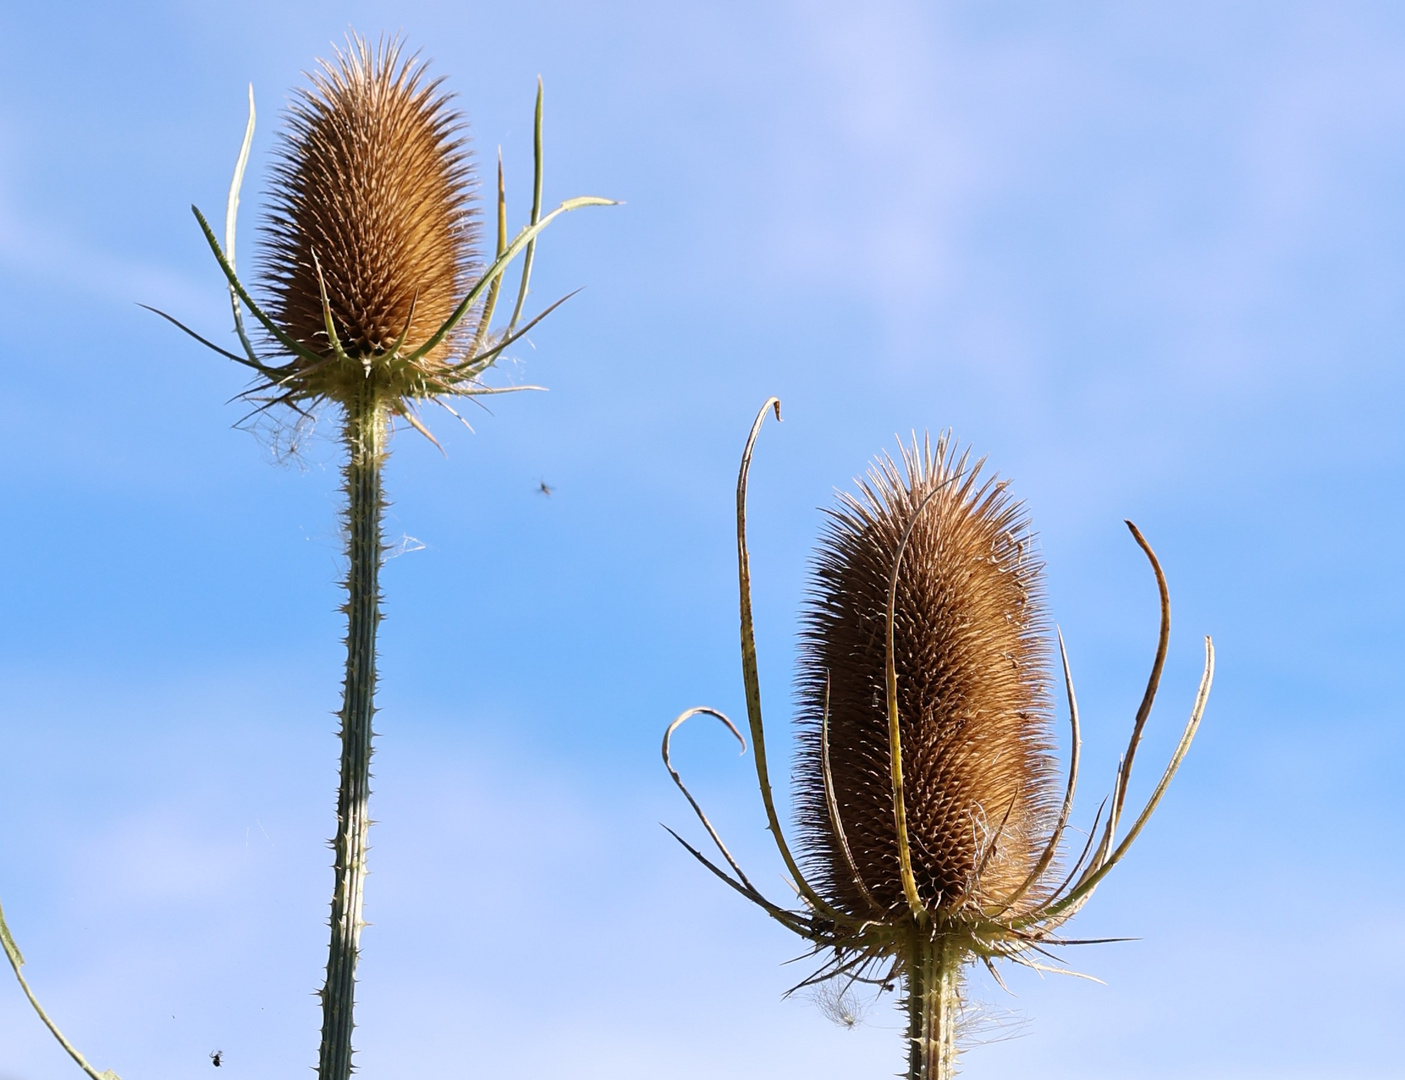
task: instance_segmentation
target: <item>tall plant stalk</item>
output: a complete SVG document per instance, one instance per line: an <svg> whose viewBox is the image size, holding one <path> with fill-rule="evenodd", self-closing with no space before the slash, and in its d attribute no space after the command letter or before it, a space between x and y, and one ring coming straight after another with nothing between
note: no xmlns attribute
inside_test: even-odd
<svg viewBox="0 0 1405 1080"><path fill-rule="evenodd" d="M368 380L365 392L345 405L343 439L347 457L343 472L345 497L344 513L348 566L346 579L347 652L340 729L341 751L333 889L326 981L321 994L323 1018L318 1074L324 1080L345 1080L351 1073L356 968L359 955L369 824L370 767L373 750L378 625L381 619L379 573L384 553L382 530L384 503L382 475L390 417Z"/></svg>
<svg viewBox="0 0 1405 1080"><path fill-rule="evenodd" d="M322 62L310 88L299 91L289 112L274 181L260 273L270 298L260 307L240 280L233 264L239 191L254 129L253 99L229 197L223 247L198 209L195 215L228 284L241 355L221 349L168 315L162 315L202 343L256 372L257 381L245 395L259 412L285 406L300 414L329 403L342 413L345 487L347 654L340 728L341 745L333 892L318 1071L319 1080L350 1080L356 977L362 927L380 604L379 572L383 558L383 469L393 426L400 420L433 440L420 415L425 404L434 402L456 416L449 399L535 388L487 387L480 378L562 300L519 326L539 235L557 216L585 206L612 205L612 200L581 196L542 212L542 88L538 85L534 131L533 200L529 220L509 241L501 158L498 167L494 258L484 269L476 259L479 219L461 121L415 57L403 60L397 39L373 47L354 34L333 62ZM507 326L492 326L503 274L519 254L525 262ZM243 310L253 315L276 359L260 356L244 326Z"/></svg>

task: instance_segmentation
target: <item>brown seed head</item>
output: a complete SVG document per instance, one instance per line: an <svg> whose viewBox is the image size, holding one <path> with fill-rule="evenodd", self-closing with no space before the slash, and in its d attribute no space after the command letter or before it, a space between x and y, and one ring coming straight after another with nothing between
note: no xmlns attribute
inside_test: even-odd
<svg viewBox="0 0 1405 1080"><path fill-rule="evenodd" d="M300 396L345 399L372 378L379 393L392 397L421 396L463 338L453 335L410 366L383 356L404 333L406 354L430 337L452 313L467 290L475 261L476 215L471 203L471 173L458 114L451 112L438 80L422 83L424 68L412 57L402 61L397 40L374 47L355 35L334 63L324 61L290 108L274 178L259 270L271 295L270 314L289 336L323 357L333 353L325 326L319 265L338 338L353 364L330 362L307 374Z"/></svg>
<svg viewBox="0 0 1405 1080"><path fill-rule="evenodd" d="M928 442L901 450L906 478L886 455L873 466L857 497L842 495L816 553L803 627L798 691L801 738L796 767L798 825L815 887L838 909L862 917L873 914L864 889L881 908L896 913L908 911L900 876L891 769L885 667L890 578L901 540L924 498L936 491L917 518L897 576L894 640L906 813L913 869L920 898L936 918L957 920L1010 896L1033 869L1053 826L1055 785L1039 563L1032 557L1032 535L1022 506L1008 496L1005 482L978 479L981 465L956 454L944 435L933 450ZM827 694L829 758L838 817L862 885L857 884L830 816L823 775L821 731Z"/></svg>

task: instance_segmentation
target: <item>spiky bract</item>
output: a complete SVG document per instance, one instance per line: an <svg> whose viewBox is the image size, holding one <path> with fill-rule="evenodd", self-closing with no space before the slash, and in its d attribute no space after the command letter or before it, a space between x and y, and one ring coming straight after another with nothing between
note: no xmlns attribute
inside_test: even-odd
<svg viewBox="0 0 1405 1080"><path fill-rule="evenodd" d="M414 57L402 59L396 40L374 46L355 36L333 62L324 61L290 108L275 167L259 270L271 297L267 309L284 334L324 360L297 357L297 370L285 385L297 387L299 398L329 398L343 403L371 380L385 399L424 397L443 390L442 381L465 337L453 332L420 357L414 352L451 317L474 277L477 215L472 200L472 176L460 117ZM328 309L343 356L337 357L326 326Z"/></svg>
<svg viewBox="0 0 1405 1080"><path fill-rule="evenodd" d="M926 440L901 449L902 470L886 455L874 464L856 496L845 493L830 516L816 555L803 627L798 682L801 734L796 770L796 820L811 882L832 907L862 918L909 910L901 879L895 823L885 669L890 580L905 533L894 608L894 647L907 823L915 883L923 905L939 924L999 904L1016 892L1035 866L1053 828L1057 805L1051 747L1046 620L1042 611L1040 571L1026 515L1001 481L986 477L943 436L934 447ZM825 707L834 805L849 853L832 822L822 762Z"/></svg>

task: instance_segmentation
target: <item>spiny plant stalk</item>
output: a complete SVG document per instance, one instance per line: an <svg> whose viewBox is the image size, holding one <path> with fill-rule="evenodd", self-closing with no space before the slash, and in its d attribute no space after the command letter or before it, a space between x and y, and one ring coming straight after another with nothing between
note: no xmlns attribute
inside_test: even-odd
<svg viewBox="0 0 1405 1080"><path fill-rule="evenodd" d="M447 400L537 387L486 387L480 377L562 300L520 325L539 233L559 215L578 208L614 204L598 196L570 199L544 215L542 199L542 92L539 82L535 113L533 199L529 221L509 242L502 162L498 159L495 257L484 270L476 257L478 220L461 120L416 58L402 59L398 39L374 47L352 34L347 50L324 62L292 105L278 154L259 270L269 301L260 307L235 271L235 232L239 195L254 128L253 98L228 202L223 248L199 209L193 211L229 286L234 325L244 355L221 349L165 313L156 312L204 344L255 372L255 384L242 396L256 405L253 415L284 406L303 418L323 404L336 407L342 428L348 569L346 578L347 658L340 723L341 755L331 923L318 1080L348 1080L352 1067L356 970L362 927L376 672L385 501L382 476L394 422L401 419L434 441L419 412L430 401L458 416ZM524 262L512 315L504 327L492 326L504 271L521 254ZM257 351L242 318L246 309L256 318L268 356Z"/></svg>
<svg viewBox="0 0 1405 1080"><path fill-rule="evenodd" d="M964 959L949 941L924 937L915 941L912 954L908 961L908 983L907 996L909 1055L908 1080L953 1075L956 1058L955 1028L960 1006L961 968Z"/></svg>
<svg viewBox="0 0 1405 1080"><path fill-rule="evenodd" d="M903 448L900 465L885 456L831 514L815 558L801 636L795 814L800 840L797 858L784 837L769 780L752 613L745 523L747 484L753 449L768 410L780 416L779 400L770 399L758 414L743 452L736 495L743 680L756 769L768 827L803 906L795 910L769 901L735 861L671 764L671 738L686 720L702 713L721 721L746 748L741 733L726 715L704 706L687 710L667 727L662 748L664 763L727 865L725 870L673 832L686 849L719 878L810 944L812 956L825 957L816 971L791 990L837 982L841 996L858 983L884 991L901 985L907 1013L908 1080L947 1080L955 1074L964 971L978 960L1000 981L997 960L1070 975L1053 949L1082 942L1058 934L1125 854L1158 805L1199 727L1214 674L1212 641L1190 717L1162 777L1129 829L1119 835L1131 769L1158 687L1169 643L1169 595L1159 562L1136 526L1127 523L1157 579L1161 616L1156 658L1108 799L1093 821L1088 842L1066 871L1063 842L1073 806L1081 746L1078 709L1063 639L1058 639L1071 733L1068 779L1059 798L1053 756L1047 637L1040 576L1028 519L1007 488L946 438Z"/></svg>
<svg viewBox="0 0 1405 1080"><path fill-rule="evenodd" d="M348 599L343 609L348 621L346 670L340 735L342 744L338 798L338 830L334 841L336 882L331 909L331 934L325 986L322 992L324 1018L320 1054L320 1075L342 1077L350 1075L356 966L359 953L369 824L368 807L376 681L376 638L380 617L379 569L383 559L382 519L385 506L381 482L389 420L386 407L369 393L348 403L344 429L347 459L344 470L348 571L344 582Z"/></svg>

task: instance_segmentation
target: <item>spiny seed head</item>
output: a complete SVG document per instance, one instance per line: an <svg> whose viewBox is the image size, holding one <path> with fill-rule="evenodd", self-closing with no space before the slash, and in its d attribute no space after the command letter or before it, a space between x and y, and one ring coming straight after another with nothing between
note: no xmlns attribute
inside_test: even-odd
<svg viewBox="0 0 1405 1080"><path fill-rule="evenodd" d="M834 907L854 915L873 917L864 887L878 906L901 917L909 910L901 880L894 807L885 668L890 579L903 535L916 515L897 580L894 644L905 809L914 877L921 900L937 921L959 921L1017 892L1037 862L1053 827L1055 786L1042 589L1027 516L1000 480L979 478L981 465L956 452L944 435L933 449L927 441L902 450L903 471L886 455L871 468L858 496L842 495L818 547L802 629L798 692L801 731L796 770L798 825L813 884ZM836 810L861 886L831 820L823 772L822 737L827 697L829 758Z"/></svg>
<svg viewBox="0 0 1405 1080"><path fill-rule="evenodd" d="M404 335L403 357L428 338L449 318L467 290L475 263L476 213L471 202L472 178L460 116L450 110L439 80L423 82L424 68L414 57L402 60L398 40L375 46L354 35L333 62L323 61L290 107L279 150L259 269L271 297L269 312L287 335L323 357L333 354L325 322L319 266L338 339L352 363L332 361L316 368L305 357L299 396L346 400L349 393L362 393L369 377L388 398L422 396L463 338L452 334L412 365L385 354Z"/></svg>
<svg viewBox="0 0 1405 1080"><path fill-rule="evenodd" d="M757 416L743 454L736 492L743 674L758 779L771 833L804 906L784 909L755 888L670 763L670 739L690 716L709 714L742 738L733 721L710 707L685 710L664 731L662 759L722 856L724 869L674 834L705 867L829 959L795 987L872 985L888 991L900 983L908 1016L909 1078L952 1077L963 971L972 961L1009 961L1042 971L1065 971L1050 948L1073 943L1057 936L1125 853L1155 809L1199 727L1213 675L1214 650L1207 636L1205 668L1189 720L1161 781L1119 843L1118 828L1131 769L1162 671L1169 635L1169 594L1157 557L1135 526L1127 523L1155 573L1162 609L1157 652L1101 829L1095 817L1089 842L1066 875L1055 867L1073 803L1081 738L1071 676L1062 646L1072 749L1068 777L1057 811L1040 566L1032 556L1032 535L1022 506L945 437L901 448L902 469L886 454L872 466L857 495L841 495L817 550L802 628L798 691L800 733L793 785L801 848L797 859L778 822L765 757L746 539L746 491L753 449L767 412L780 406L772 397Z"/></svg>

